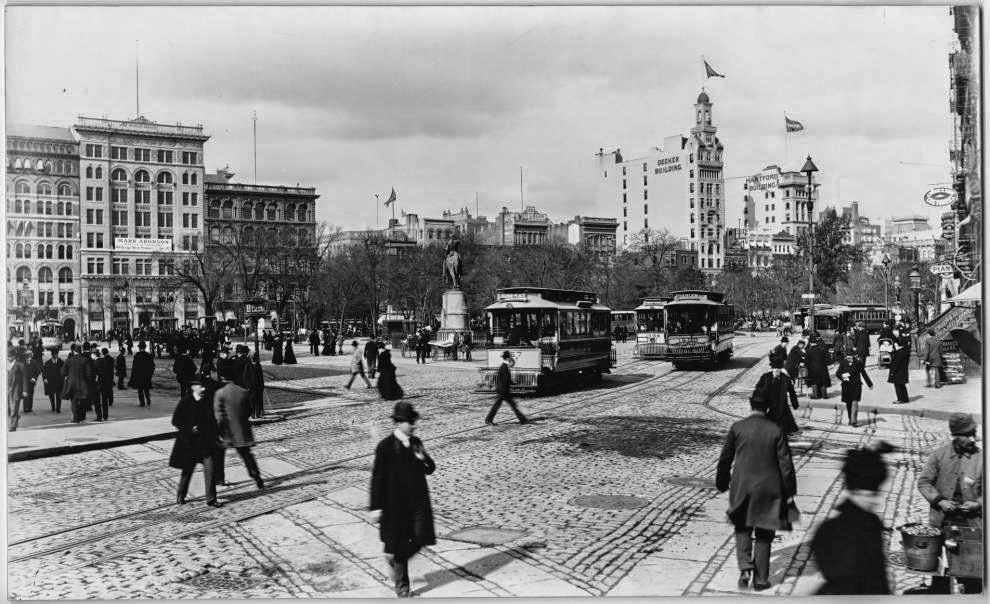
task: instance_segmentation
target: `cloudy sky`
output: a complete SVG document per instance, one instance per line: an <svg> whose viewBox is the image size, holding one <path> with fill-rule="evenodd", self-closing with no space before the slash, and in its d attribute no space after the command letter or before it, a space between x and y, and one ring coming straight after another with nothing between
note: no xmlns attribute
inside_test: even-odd
<svg viewBox="0 0 990 604"><path fill-rule="evenodd" d="M931 184L948 181L947 148L953 132L948 102L947 54L953 34L947 7L661 7L151 7L7 7L7 122L70 125L79 114L129 120L135 116L135 41L140 39L141 114L160 122L202 123L212 136L205 153L208 171L228 164L247 183L252 179L251 113L258 113L258 183L315 185L320 195L318 218L351 229L376 224L375 193L399 192L398 209L430 215L465 206L492 217L503 206L519 208L519 169L524 167L524 198L559 221L575 214L617 215L617 208L595 206L594 152L621 147L627 158L691 127L693 102L704 84L712 98L714 119L725 147L729 225L741 216L741 178L775 162L796 169L809 152L822 170L825 201L859 200L863 212L877 217L929 212L921 197ZM785 142L783 112L808 128ZM727 78L704 81L702 54Z"/></svg>

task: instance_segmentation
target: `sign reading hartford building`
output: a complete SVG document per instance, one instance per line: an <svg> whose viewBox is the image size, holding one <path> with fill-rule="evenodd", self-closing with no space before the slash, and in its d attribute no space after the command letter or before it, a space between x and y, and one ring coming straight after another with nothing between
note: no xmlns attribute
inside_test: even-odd
<svg viewBox="0 0 990 604"><path fill-rule="evenodd" d="M172 239L166 239L134 238L118 237L114 239L114 249L118 251L143 252L172 252Z"/></svg>

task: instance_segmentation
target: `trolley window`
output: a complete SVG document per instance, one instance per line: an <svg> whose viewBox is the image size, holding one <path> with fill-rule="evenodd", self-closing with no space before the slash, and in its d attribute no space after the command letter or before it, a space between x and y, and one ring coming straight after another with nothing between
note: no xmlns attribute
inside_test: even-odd
<svg viewBox="0 0 990 604"><path fill-rule="evenodd" d="M556 335L556 317L557 311L553 309L524 310L518 309L501 309L489 311L489 319L490 327L493 338L503 338L504 345L511 346L534 346L541 337L552 337Z"/></svg>
<svg viewBox="0 0 990 604"><path fill-rule="evenodd" d="M667 308L667 332L671 335L683 335L700 334L708 331L709 326L717 325L717 318L714 314L703 308Z"/></svg>
<svg viewBox="0 0 990 604"><path fill-rule="evenodd" d="M641 310L637 311L637 323L638 331L643 332L658 332L663 330L664 312L662 309L654 309L650 310Z"/></svg>

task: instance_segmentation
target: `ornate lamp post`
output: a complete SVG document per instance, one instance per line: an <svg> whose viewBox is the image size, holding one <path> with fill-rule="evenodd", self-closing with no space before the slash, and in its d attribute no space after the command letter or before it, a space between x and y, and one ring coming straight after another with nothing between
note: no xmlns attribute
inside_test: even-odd
<svg viewBox="0 0 990 604"><path fill-rule="evenodd" d="M890 313L888 293L889 285L890 266L891 262L890 258L888 254L884 254L882 262L882 269L884 292L884 304L886 313L888 317Z"/></svg>
<svg viewBox="0 0 990 604"><path fill-rule="evenodd" d="M916 324L916 332L920 334L921 326L919 310L919 295L922 288L921 282L922 278L921 274L918 269L918 264L913 264L911 273L909 275L909 283L910 288L914 294L914 316Z"/></svg>
<svg viewBox="0 0 990 604"><path fill-rule="evenodd" d="M807 233L809 244L808 249L809 261L809 295L810 301L809 305L810 325L811 334L815 334L814 310L815 306L814 287L814 262L813 258L814 236L814 203L813 198L814 186L812 180L813 173L819 171L813 162L809 154L801 171L807 175L807 191L808 195L806 203L809 224Z"/></svg>
<svg viewBox="0 0 990 604"><path fill-rule="evenodd" d="M895 298L898 308L900 308L901 286L900 275L895 275L893 283L894 286Z"/></svg>

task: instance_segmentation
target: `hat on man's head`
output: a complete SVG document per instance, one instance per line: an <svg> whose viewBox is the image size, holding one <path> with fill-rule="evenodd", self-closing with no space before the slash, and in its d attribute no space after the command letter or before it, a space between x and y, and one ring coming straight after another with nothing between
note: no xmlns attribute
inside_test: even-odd
<svg viewBox="0 0 990 604"><path fill-rule="evenodd" d="M848 450L842 470L847 490L861 490L878 491L888 475L887 467L881 454L893 451L894 447L884 441L879 441L874 447Z"/></svg>
<svg viewBox="0 0 990 604"><path fill-rule="evenodd" d="M782 342L780 343L787 343L789 342L789 338L787 336L783 336L780 341Z"/></svg>
<svg viewBox="0 0 990 604"><path fill-rule="evenodd" d="M784 364L784 359L782 355L778 354L771 354L769 357L770 367L773 369L778 369L783 368Z"/></svg>
<svg viewBox="0 0 990 604"><path fill-rule="evenodd" d="M977 425L971 414L957 412L951 415L949 419L949 428L952 435L968 435L976 433Z"/></svg>
<svg viewBox="0 0 990 604"><path fill-rule="evenodd" d="M768 404L769 398L768 394L765 389L759 388L754 391L750 397L750 405L752 409L765 409Z"/></svg>
<svg viewBox="0 0 990 604"><path fill-rule="evenodd" d="M506 350L502 352L502 358L505 359L510 359L512 358L512 354L510 351Z"/></svg>
<svg viewBox="0 0 990 604"><path fill-rule="evenodd" d="M397 422L413 422L421 416L416 412L412 404L404 401L398 401L395 405L391 418Z"/></svg>

